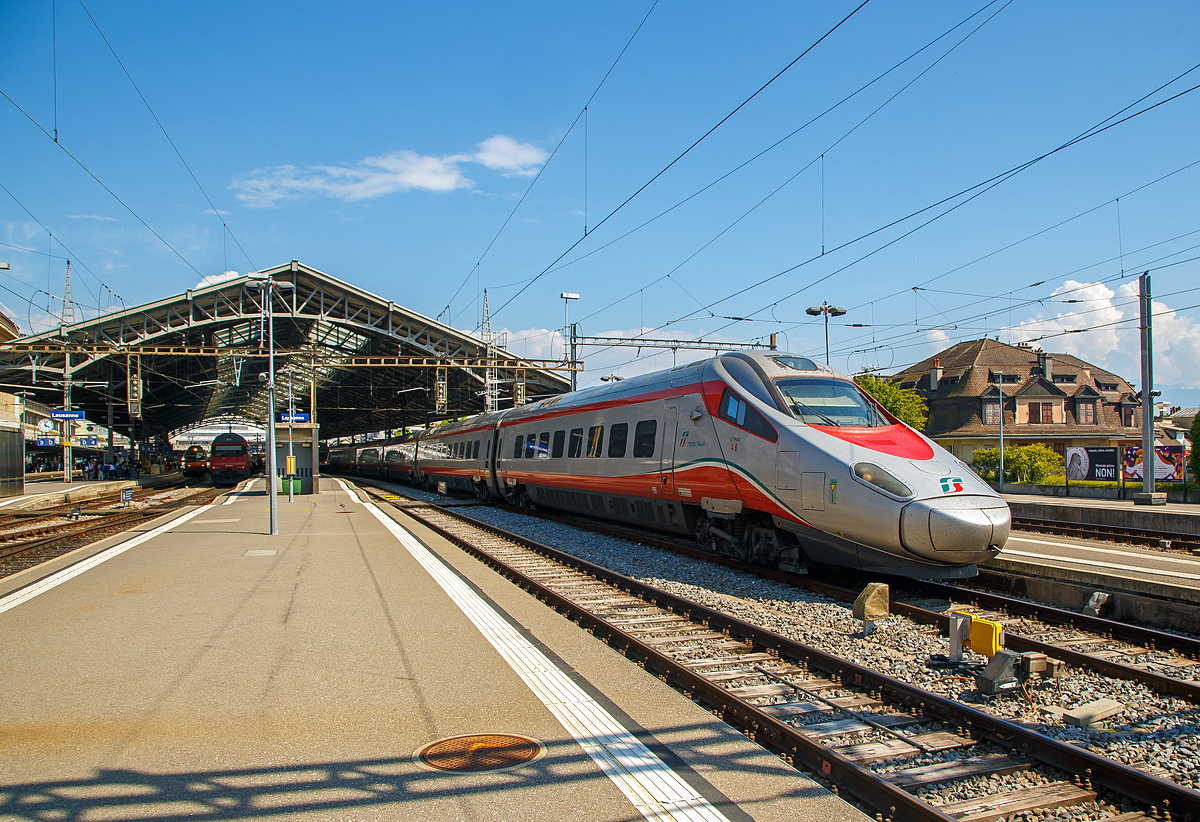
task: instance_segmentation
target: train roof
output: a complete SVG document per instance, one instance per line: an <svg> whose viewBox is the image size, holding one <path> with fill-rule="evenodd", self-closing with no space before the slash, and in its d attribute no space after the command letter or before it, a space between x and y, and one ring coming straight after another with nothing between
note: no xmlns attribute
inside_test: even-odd
<svg viewBox="0 0 1200 822"><path fill-rule="evenodd" d="M704 379L706 366L719 361L726 371L739 383L761 396L764 382L779 378L803 376L849 379L829 366L812 358L786 352L756 351L727 352L719 356L613 382L550 398L502 413L507 421L539 414L551 409L557 410L632 397L667 388L677 388L700 383Z"/></svg>
<svg viewBox="0 0 1200 822"><path fill-rule="evenodd" d="M230 432L217 435L211 443L215 444L219 443L223 444L230 443L236 443L247 444L245 438L238 434Z"/></svg>

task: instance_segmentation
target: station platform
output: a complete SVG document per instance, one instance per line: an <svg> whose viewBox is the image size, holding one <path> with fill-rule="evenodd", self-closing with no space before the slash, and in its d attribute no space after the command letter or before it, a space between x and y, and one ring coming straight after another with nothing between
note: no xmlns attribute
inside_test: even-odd
<svg viewBox="0 0 1200 822"><path fill-rule="evenodd" d="M183 476L182 472L177 471L164 474L143 476L136 480L121 480L99 481L76 479L69 483L63 482L60 473L58 479L45 479L35 483L26 481L24 495L0 498L0 509L20 510L40 508L71 502L77 502L93 499L105 493L115 492L124 488L154 488L179 482Z"/></svg>
<svg viewBox="0 0 1200 822"><path fill-rule="evenodd" d="M0 582L0 658L6 659L5 698L0 701L0 819L284 818L302 820L580 820L683 819L867 821L866 817L479 562L394 509L376 507L338 480L325 478L319 495L280 499L279 536L267 536L267 503L260 478L209 505L187 509ZM514 734L540 743L542 756L506 771L468 773L435 770L416 756L428 744L461 735Z"/></svg>
<svg viewBox="0 0 1200 822"><path fill-rule="evenodd" d="M1196 607L1200 605L1200 557L1181 550L1170 551L1109 541L1013 530L999 556L980 565L980 579L995 589L1080 611L1097 591L1111 596L1102 615L1164 629L1194 631ZM1200 534L1200 512L1192 505L1137 506L1131 501L1097 500L1066 500L1061 498L1005 495L1014 516L1074 523L1139 528L1187 534Z"/></svg>
<svg viewBox="0 0 1200 822"><path fill-rule="evenodd" d="M1200 533L1200 504L1186 503L1170 503L1155 506L1137 505L1131 500L1119 500L1027 495L1023 494L1003 494L1014 516L1088 524L1104 525L1194 534ZM1200 498L1200 490L1195 493Z"/></svg>

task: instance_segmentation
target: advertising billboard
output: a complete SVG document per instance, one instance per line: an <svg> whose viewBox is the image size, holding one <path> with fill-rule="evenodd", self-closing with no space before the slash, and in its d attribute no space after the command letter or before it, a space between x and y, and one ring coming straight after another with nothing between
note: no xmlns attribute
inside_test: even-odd
<svg viewBox="0 0 1200 822"><path fill-rule="evenodd" d="M1114 447L1072 447L1066 449L1066 468L1068 480L1072 482L1087 481L1118 481L1118 449Z"/></svg>
<svg viewBox="0 0 1200 822"><path fill-rule="evenodd" d="M1182 446L1155 446L1154 477L1156 481L1182 481L1184 477L1184 452ZM1141 481L1143 477L1142 446L1124 446L1123 451L1122 467L1125 480Z"/></svg>

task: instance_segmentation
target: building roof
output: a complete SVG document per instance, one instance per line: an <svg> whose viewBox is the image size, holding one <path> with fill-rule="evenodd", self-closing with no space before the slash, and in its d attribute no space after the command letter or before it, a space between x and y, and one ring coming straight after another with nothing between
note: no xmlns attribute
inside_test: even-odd
<svg viewBox="0 0 1200 822"><path fill-rule="evenodd" d="M989 393L995 398L998 379L1005 399L1005 426L1015 425L1013 398L1065 400L1068 424L1022 425L1011 430L1014 436L1046 439L1085 435L1090 436L1132 437L1136 429L1124 427L1117 406L1139 406L1131 384L1118 375L1068 354L1047 352L1024 345L1013 346L988 338L958 343L892 376L891 380L907 388L917 389L931 407L926 433L932 436L994 436L998 426L982 424L982 398ZM1096 424L1078 425L1075 416L1079 403L1096 403ZM940 366L941 378L936 390L931 392L931 371Z"/></svg>
<svg viewBox="0 0 1200 822"><path fill-rule="evenodd" d="M267 417L267 387L260 377L269 362L262 328L268 314L272 317L276 382L275 411L287 411L289 388L295 390L297 411L308 411L312 391L323 438L415 425L483 411L487 355L490 351L497 383L505 383L505 399L511 402L518 376L528 399L567 392L571 381L542 362L521 359L481 340L294 260L286 264L1 344L0 363L6 383L29 386L43 402L61 402L64 371L70 371L73 406L85 411L90 421L106 420L111 409L115 425L125 430L131 425L126 385L142 383L138 435L164 434L226 413L264 422ZM267 277L278 285L264 304L262 284Z"/></svg>

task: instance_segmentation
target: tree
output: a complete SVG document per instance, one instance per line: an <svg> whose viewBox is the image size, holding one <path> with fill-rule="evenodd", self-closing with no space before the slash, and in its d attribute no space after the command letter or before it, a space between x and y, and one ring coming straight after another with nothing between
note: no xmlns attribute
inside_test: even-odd
<svg viewBox="0 0 1200 822"><path fill-rule="evenodd" d="M1006 449L1005 458L1006 473L1014 477L1016 481L1037 484L1062 470L1063 460L1052 448L1040 443L1010 449Z"/></svg>
<svg viewBox="0 0 1200 822"><path fill-rule="evenodd" d="M1000 458L1000 448L989 448L975 450L972 457L971 467L982 477L992 479L996 478L998 474Z"/></svg>
<svg viewBox="0 0 1200 822"><path fill-rule="evenodd" d="M1038 484L1062 470L1063 458L1046 445L1039 443L1027 446L1011 446L1004 449L1005 482L1020 482ZM1000 448L976 450L972 458L972 468L982 476L993 478L998 476L1000 459Z"/></svg>
<svg viewBox="0 0 1200 822"><path fill-rule="evenodd" d="M1197 447L1200 443L1200 413L1197 413L1190 428L1189 435L1191 443L1191 452L1189 460L1189 480L1195 483L1200 475L1200 451Z"/></svg>
<svg viewBox="0 0 1200 822"><path fill-rule="evenodd" d="M928 415L926 403L915 390L902 388L886 379L881 379L865 371L854 377L855 383L865 392L870 395L892 414L918 431L924 430Z"/></svg>

